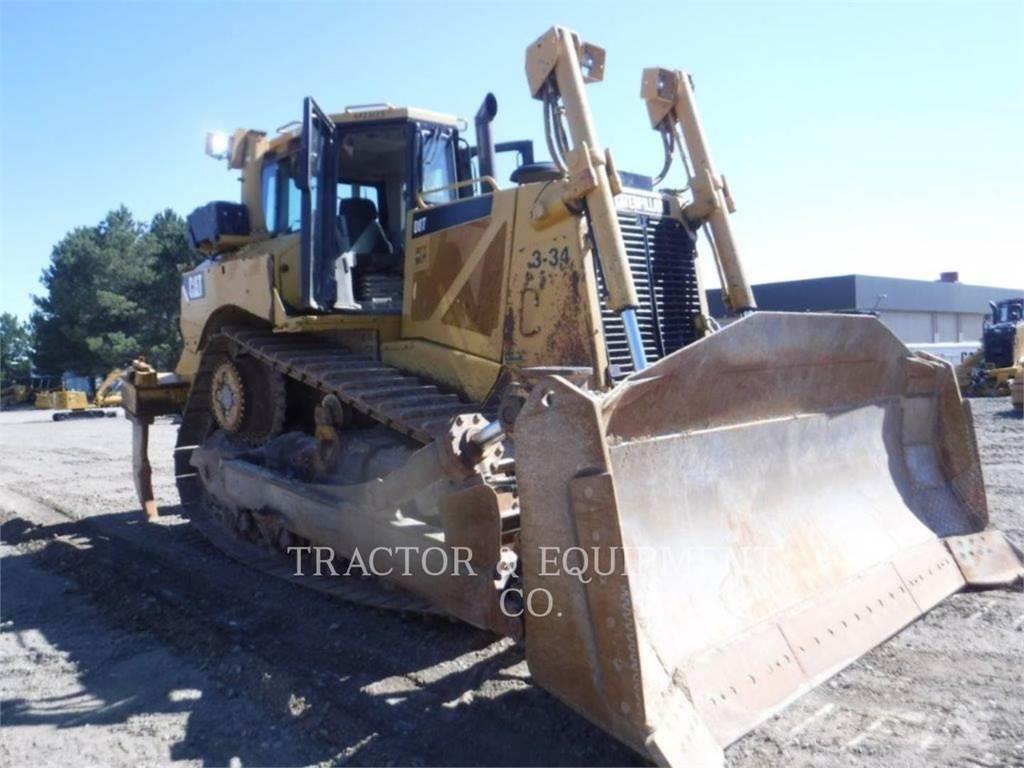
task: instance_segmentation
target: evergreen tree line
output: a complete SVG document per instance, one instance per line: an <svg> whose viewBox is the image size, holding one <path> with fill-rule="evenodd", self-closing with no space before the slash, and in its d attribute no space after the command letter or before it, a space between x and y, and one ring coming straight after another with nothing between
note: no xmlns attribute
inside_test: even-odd
<svg viewBox="0 0 1024 768"><path fill-rule="evenodd" d="M32 297L36 308L26 323L6 311L0 317L0 358L3 386L26 379L30 372L52 374L68 371L92 377L99 376L140 356L163 370L175 365L179 346L180 275L195 264L195 255L188 246L184 219L168 208L147 223L137 221L124 206L110 212L98 225L74 228L56 244L41 279L46 294Z"/></svg>

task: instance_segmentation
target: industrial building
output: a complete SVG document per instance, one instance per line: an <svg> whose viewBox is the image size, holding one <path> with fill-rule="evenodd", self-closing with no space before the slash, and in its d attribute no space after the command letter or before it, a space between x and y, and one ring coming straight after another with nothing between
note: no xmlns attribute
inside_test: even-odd
<svg viewBox="0 0 1024 768"><path fill-rule="evenodd" d="M981 338L983 321L990 311L989 303L1024 295L1024 288L1013 289L963 284L958 281L956 273L943 273L941 280L931 281L860 275L856 274L753 285L753 290L759 309L780 311L873 312L904 342L910 344L973 342ZM713 317L722 318L725 314L719 290L709 290L707 294L709 310Z"/></svg>

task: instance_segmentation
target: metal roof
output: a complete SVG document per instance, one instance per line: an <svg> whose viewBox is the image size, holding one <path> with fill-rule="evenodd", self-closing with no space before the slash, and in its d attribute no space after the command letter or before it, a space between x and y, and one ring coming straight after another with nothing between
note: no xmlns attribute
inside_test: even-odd
<svg viewBox="0 0 1024 768"><path fill-rule="evenodd" d="M329 117L334 124L363 122L415 120L457 127L460 131L465 129L465 120L455 116L415 107L401 107L386 103L376 104L349 106L342 112L330 113ZM271 148L277 150L280 146L301 137L301 121L295 120L278 129L277 135L270 137Z"/></svg>
<svg viewBox="0 0 1024 768"><path fill-rule="evenodd" d="M753 293L760 309L782 311L833 311L837 310L950 312L979 314L989 312L989 302L1024 296L1024 289L1015 289L973 285L958 282L945 282L850 274L841 276L815 278L753 285ZM709 310L713 316L719 317L725 314L719 289L709 289L707 293Z"/></svg>

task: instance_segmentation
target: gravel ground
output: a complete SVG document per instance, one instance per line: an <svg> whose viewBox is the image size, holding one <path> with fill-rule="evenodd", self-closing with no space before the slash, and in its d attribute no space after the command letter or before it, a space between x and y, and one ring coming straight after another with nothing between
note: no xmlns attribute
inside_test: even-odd
<svg viewBox="0 0 1024 768"><path fill-rule="evenodd" d="M158 525L146 525L136 511L130 479L130 427L123 418L53 423L46 412L0 413L0 513L3 519L0 630L0 761L4 765L297 765L312 764L471 765L640 765L637 757L531 684L520 648L447 619L393 614L349 604L242 567L222 555L174 512L170 457L176 426L155 424L150 438L159 499L168 513ZM1007 592L957 594L905 631L732 746L725 754L732 766L1024 766L1024 594ZM1024 421L1011 415L1007 399L974 401L993 523L1024 547Z"/></svg>

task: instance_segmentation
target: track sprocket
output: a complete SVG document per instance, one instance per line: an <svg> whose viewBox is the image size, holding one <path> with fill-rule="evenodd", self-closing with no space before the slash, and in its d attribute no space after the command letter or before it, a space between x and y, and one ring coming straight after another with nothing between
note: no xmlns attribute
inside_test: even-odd
<svg viewBox="0 0 1024 768"><path fill-rule="evenodd" d="M224 359L217 366L212 376L210 399L211 410L218 426L231 433L240 433L245 417L246 395L241 372L232 360Z"/></svg>
<svg viewBox="0 0 1024 768"><path fill-rule="evenodd" d="M281 374L253 357L243 355L235 357L224 355L215 366L211 377L210 408L217 426L225 431L253 443L260 443L281 432L284 425L286 409L286 393L284 380Z"/></svg>

